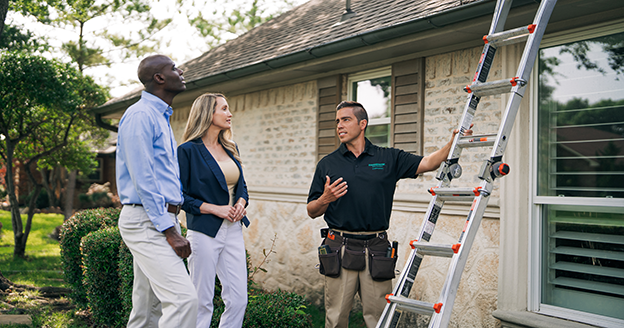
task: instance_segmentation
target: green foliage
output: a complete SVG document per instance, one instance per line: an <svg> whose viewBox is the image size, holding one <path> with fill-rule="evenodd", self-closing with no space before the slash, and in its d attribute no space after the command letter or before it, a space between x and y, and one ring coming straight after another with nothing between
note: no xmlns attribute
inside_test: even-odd
<svg viewBox="0 0 624 328"><path fill-rule="evenodd" d="M30 15L34 17L41 22L47 23L51 21L50 14L50 7L60 4L60 0L14 0L9 2L9 10L12 11L19 12L24 15Z"/></svg>
<svg viewBox="0 0 624 328"><path fill-rule="evenodd" d="M0 144L0 155L7 156L8 147L15 148L15 153L9 155L25 161L39 156L42 161L61 162L71 169L88 170L93 161L94 155L90 152L89 143L79 139L101 139L108 134L95 129L94 119L86 110L103 103L107 97L107 93L89 78L84 76L67 64L37 56L16 52L7 52L0 55L0 133L6 137Z"/></svg>
<svg viewBox="0 0 624 328"><path fill-rule="evenodd" d="M73 291L71 297L78 305L83 306L87 304L86 292L83 283L83 274L82 267L83 257L80 249L81 239L85 236L94 231L104 228L116 226L119 216L120 211L117 209L95 209L82 211L77 213L63 224L60 235L60 240L61 254L66 282L71 286Z"/></svg>
<svg viewBox="0 0 624 328"><path fill-rule="evenodd" d="M122 243L122 239L118 228L115 226L106 228L90 233L82 239L81 248L83 257L84 273L84 284L90 309L93 316L93 320L99 325L104 326L124 326L121 315L122 311L122 303L119 292L114 286L120 286L120 279L118 274L119 252L119 248Z"/></svg>
<svg viewBox="0 0 624 328"><path fill-rule="evenodd" d="M0 66L0 109L2 109L3 127L10 133L5 137L13 139L27 133L29 128L33 125L37 126L41 123L51 121L45 117L46 111L58 111L65 114L70 114L76 111L81 105L81 99L75 85L80 83L81 76L73 69L59 62L41 57L14 52L8 52L1 55Z"/></svg>
<svg viewBox="0 0 624 328"><path fill-rule="evenodd" d="M304 327L311 327L311 316L305 312L306 306L306 301L304 297L293 293L278 290L274 292L260 292L249 295L249 302L246 311L243 327L248 328L271 327L287 327L291 328Z"/></svg>
<svg viewBox="0 0 624 328"><path fill-rule="evenodd" d="M133 256L125 243L121 243L119 247L119 252L118 273L120 281L119 290L119 295L122 305L121 318L121 322L126 323L132 309L132 294L134 277L133 264Z"/></svg>
<svg viewBox="0 0 624 328"><path fill-rule="evenodd" d="M17 26L5 26L0 39L0 49L11 51L25 51L33 53L38 53L46 51L49 49L49 45L43 40L36 38L30 30L23 30Z"/></svg>

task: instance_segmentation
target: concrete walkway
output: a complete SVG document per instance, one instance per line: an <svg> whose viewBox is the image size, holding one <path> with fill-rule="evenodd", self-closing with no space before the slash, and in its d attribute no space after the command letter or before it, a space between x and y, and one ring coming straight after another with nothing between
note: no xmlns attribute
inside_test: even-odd
<svg viewBox="0 0 624 328"><path fill-rule="evenodd" d="M0 314L0 325L13 324L18 324L31 325L32 323L31 319L29 315L6 315Z"/></svg>

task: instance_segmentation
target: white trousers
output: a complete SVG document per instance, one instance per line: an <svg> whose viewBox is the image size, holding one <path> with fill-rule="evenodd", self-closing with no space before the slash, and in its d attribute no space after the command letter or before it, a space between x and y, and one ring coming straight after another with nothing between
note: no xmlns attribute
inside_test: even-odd
<svg viewBox="0 0 624 328"><path fill-rule="evenodd" d="M210 327L213 310L213 299L215 291L215 273L218 277L222 286L221 296L225 305L225 310L220 319L219 328L242 328L247 301L247 268L244 242L241 223L224 220L215 238L210 237L200 232L188 230L187 237L191 244L192 253L189 259L189 269L192 281L197 291L199 300L197 323L197 327Z"/></svg>
<svg viewBox="0 0 624 328"><path fill-rule="evenodd" d="M118 223L122 237L134 257L134 278L132 300L133 307L130 316L127 327L191 328L196 327L197 301L197 294L182 260L167 242L164 233L157 231L147 215L143 207L124 205ZM170 214L172 221L179 233L180 227L174 214Z"/></svg>

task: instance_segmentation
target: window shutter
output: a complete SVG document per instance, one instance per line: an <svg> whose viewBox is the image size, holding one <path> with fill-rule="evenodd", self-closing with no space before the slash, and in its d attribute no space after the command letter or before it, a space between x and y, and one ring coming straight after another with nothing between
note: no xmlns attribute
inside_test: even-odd
<svg viewBox="0 0 624 328"><path fill-rule="evenodd" d="M340 101L340 76L333 76L317 80L318 93L317 140L317 160L319 160L336 149L339 144L339 140L336 134L336 126L335 122L336 116L335 111L336 107Z"/></svg>
<svg viewBox="0 0 624 328"><path fill-rule="evenodd" d="M392 65L392 102L393 112L391 118L392 147L398 148L414 154L422 154L423 150L423 133L424 91L424 62L423 57L398 63Z"/></svg>

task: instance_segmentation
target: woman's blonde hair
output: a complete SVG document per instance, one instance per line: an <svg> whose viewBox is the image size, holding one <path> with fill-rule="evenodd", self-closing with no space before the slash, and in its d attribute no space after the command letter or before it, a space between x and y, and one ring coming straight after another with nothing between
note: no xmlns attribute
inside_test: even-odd
<svg viewBox="0 0 624 328"><path fill-rule="evenodd" d="M197 98L192 105L186 127L183 136L183 142L185 142L199 138L203 136L212 124L213 119L213 115L216 109L217 101L217 96L227 100L223 94L214 94L206 93ZM232 139L233 134L231 128L230 129L219 131L218 140L223 147L233 154L234 158L241 163L242 162L236 146Z"/></svg>

